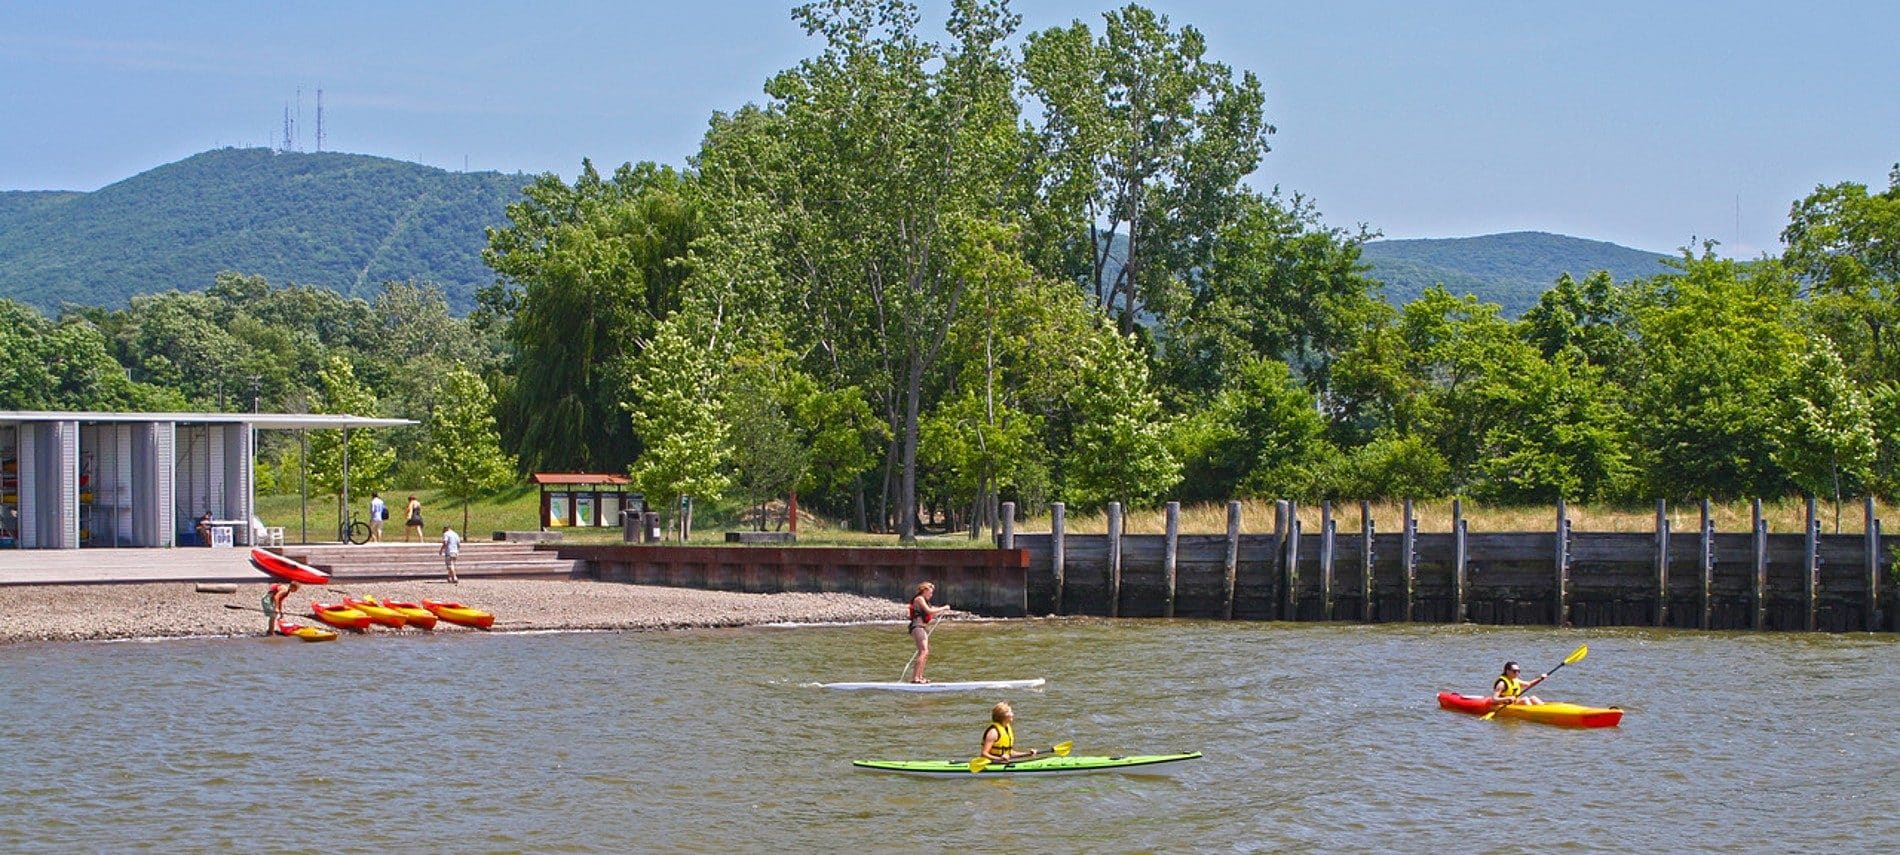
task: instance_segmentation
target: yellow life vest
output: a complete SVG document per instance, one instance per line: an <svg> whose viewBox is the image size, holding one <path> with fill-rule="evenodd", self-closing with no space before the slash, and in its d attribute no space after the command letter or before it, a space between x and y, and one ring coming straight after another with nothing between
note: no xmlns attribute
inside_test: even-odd
<svg viewBox="0 0 1900 855"><path fill-rule="evenodd" d="M1010 723L993 723L989 726L998 732L997 738L993 744L992 749L999 756L1007 757L1009 752L1013 747L1013 728Z"/></svg>
<svg viewBox="0 0 1900 855"><path fill-rule="evenodd" d="M1523 692L1525 683L1508 675L1500 675L1497 681L1504 684L1503 689L1498 694L1502 697L1517 697Z"/></svg>

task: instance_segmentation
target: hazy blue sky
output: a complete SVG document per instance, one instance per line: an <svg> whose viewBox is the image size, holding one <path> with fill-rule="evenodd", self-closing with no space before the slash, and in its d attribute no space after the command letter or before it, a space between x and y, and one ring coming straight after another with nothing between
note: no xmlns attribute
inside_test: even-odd
<svg viewBox="0 0 1900 855"><path fill-rule="evenodd" d="M1819 184L1853 180L1883 188L1900 151L1900 5L1889 2L1448 2L1234 2L1159 0L1146 5L1206 33L1213 57L1261 76L1277 135L1253 185L1306 194L1333 225L1367 224L1391 237L1464 236L1514 230L1552 231L1664 252L1709 237L1742 257L1775 250L1790 204ZM763 81L817 49L790 21L787 2L720 0L689 2L55 2L0 0L0 189L93 189L213 147L278 145L285 106L301 101L300 149L315 149L317 89L323 89L325 149L380 155L454 168L572 174L585 156L605 168L633 159L681 164L696 147L709 114L760 99ZM1084 19L1097 27L1108 2L1016 0L1027 31ZM928 32L941 33L943 0L924 3Z"/></svg>

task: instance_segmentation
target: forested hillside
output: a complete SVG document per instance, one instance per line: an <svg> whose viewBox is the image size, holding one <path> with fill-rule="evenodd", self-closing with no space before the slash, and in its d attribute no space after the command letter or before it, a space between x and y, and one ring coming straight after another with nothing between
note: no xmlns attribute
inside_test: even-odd
<svg viewBox="0 0 1900 855"><path fill-rule="evenodd" d="M1578 280L1597 270L1607 271L1619 284L1665 272L1661 261L1668 257L1611 243L1540 232L1515 232L1467 238L1383 240L1366 243L1361 257L1372 266L1369 276L1384 283L1385 300L1398 307L1417 299L1426 289L1439 284L1455 295L1471 294L1482 301L1498 304L1506 317L1518 317L1537 304L1539 297L1565 272Z"/></svg>
<svg viewBox="0 0 1900 855"><path fill-rule="evenodd" d="M440 284L453 310L469 310L475 289L494 280L480 258L487 227L503 222L505 205L516 200L528 177L490 172L456 173L396 160L362 155L225 148L196 155L88 193L0 193L0 295L49 310L64 302L95 306L123 306L133 294L204 290L220 271L236 271L277 281L322 286L349 296L370 297L384 281L426 280Z"/></svg>

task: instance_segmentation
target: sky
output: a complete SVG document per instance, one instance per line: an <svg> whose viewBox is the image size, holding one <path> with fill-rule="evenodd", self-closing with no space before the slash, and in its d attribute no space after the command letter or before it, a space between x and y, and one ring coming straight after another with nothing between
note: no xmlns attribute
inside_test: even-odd
<svg viewBox="0 0 1900 855"><path fill-rule="evenodd" d="M1370 2L1156 0L1143 4L1206 35L1211 58L1261 77L1273 146L1249 184L1306 196L1331 226L1367 226L1390 238L1457 237L1521 230L1550 231L1666 253L1714 239L1721 255L1749 258L1777 251L1791 204L1820 186L1853 180L1883 190L1900 155L1900 5L1889 2ZM286 107L298 119L293 148L315 151L318 90L322 91L323 150L379 155L446 168L574 175L585 157L603 169L644 160L680 165L696 150L711 115L762 101L764 81L820 49L794 24L785 0L454 2L155 2L0 0L0 190L92 190L209 149L282 145ZM1082 20L1098 31L1108 1L1013 0L1026 33ZM948 0L925 0L924 32L940 37Z"/></svg>

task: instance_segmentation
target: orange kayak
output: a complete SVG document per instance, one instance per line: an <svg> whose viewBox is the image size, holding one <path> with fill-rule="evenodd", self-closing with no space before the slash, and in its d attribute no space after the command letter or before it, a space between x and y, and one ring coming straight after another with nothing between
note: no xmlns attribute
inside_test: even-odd
<svg viewBox="0 0 1900 855"><path fill-rule="evenodd" d="M1560 726L1586 728L1611 727L1619 725L1624 710L1615 707L1597 708L1562 702L1548 702L1541 704L1513 704L1500 707L1496 718L1513 718ZM1474 696L1442 691L1437 697L1442 709L1480 715L1490 712L1492 706L1488 696Z"/></svg>
<svg viewBox="0 0 1900 855"><path fill-rule="evenodd" d="M424 599L421 605L440 619L451 623L485 630L491 628L495 619L493 614L455 602L434 601Z"/></svg>
<svg viewBox="0 0 1900 855"><path fill-rule="evenodd" d="M361 632L367 630L372 622L370 616L359 610L342 605L330 605L312 602L312 612L320 621L335 627Z"/></svg>

